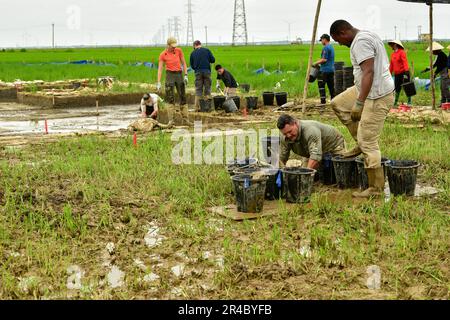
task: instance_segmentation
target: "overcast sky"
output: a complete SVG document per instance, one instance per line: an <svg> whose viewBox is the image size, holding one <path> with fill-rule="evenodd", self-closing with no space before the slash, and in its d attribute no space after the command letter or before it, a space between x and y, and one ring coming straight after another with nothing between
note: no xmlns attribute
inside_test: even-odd
<svg viewBox="0 0 450 320"><path fill-rule="evenodd" d="M167 19L179 15L181 22L180 42L186 42L187 0L18 0L10 1L2 0L0 15L0 47L45 46L51 45L51 24L55 22L56 44L60 46L80 45L131 44L152 44L162 38L161 25L165 26L167 36ZM396 25L398 35L403 39L417 39L418 25L422 25L422 33L428 33L428 9L427 5L401 2L393 0L323 0L318 33L328 33L330 25L335 19L346 19L360 29L367 29L377 32L383 39L394 38ZM298 37L310 40L317 0L245 0L249 41L269 41L288 39L290 26L290 39ZM205 41L205 26L208 26L208 42L231 42L232 35L234 0L192 0L194 4L194 37ZM450 5L435 5L435 34L437 38L450 38Z"/></svg>

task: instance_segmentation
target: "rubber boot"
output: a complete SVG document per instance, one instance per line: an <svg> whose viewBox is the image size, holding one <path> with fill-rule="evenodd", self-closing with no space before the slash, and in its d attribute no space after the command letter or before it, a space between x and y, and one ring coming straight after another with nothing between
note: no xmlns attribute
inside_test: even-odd
<svg viewBox="0 0 450 320"><path fill-rule="evenodd" d="M408 97L408 107L411 107L412 105L412 97Z"/></svg>
<svg viewBox="0 0 450 320"><path fill-rule="evenodd" d="M382 167L375 169L366 169L368 177L369 188L361 192L357 192L353 193L353 197L357 198L361 198L380 197L384 195L385 180L384 169Z"/></svg>

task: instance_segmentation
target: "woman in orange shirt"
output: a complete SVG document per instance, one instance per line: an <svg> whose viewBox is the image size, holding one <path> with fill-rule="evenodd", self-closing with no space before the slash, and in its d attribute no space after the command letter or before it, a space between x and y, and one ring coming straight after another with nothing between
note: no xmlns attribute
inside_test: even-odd
<svg viewBox="0 0 450 320"><path fill-rule="evenodd" d="M393 40L388 42L389 45L394 51L391 56L390 69L391 74L394 74L395 80L395 88L396 94L395 99L394 106L397 107L400 95L402 88L402 84L410 82L410 77L409 66L407 56L402 43L400 40ZM408 106L412 106L412 97L408 97Z"/></svg>

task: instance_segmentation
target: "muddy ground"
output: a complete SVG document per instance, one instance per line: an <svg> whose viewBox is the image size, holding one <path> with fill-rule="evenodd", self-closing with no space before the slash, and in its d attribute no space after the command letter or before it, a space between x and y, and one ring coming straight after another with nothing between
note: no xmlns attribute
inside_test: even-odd
<svg viewBox="0 0 450 320"><path fill-rule="evenodd" d="M232 204L231 184L224 166L173 166L170 159L171 137L159 131L139 136L139 148L133 147L131 135L125 128L139 116L138 106L103 107L97 116L95 108L78 108L50 110L8 103L0 105L0 166L2 181L0 188L0 258L3 262L0 298L51 299L70 298L109 299L378 299L449 299L449 223L448 216L449 164L444 151L448 144L444 139L449 127L424 121L407 129L392 117L386 128L384 151L393 156L415 158L423 163L418 184L435 186L445 192L420 198L362 202L351 199L351 190L344 191L318 185L311 203L286 209L281 202L279 215L253 221L235 222L209 212L208 207ZM210 126L236 128L273 127L279 114L269 108L247 116L222 114L216 125L211 121ZM329 108L311 110L305 117L339 126ZM50 135L44 135L44 119L48 120ZM371 270L380 270L382 276L378 277Z"/></svg>

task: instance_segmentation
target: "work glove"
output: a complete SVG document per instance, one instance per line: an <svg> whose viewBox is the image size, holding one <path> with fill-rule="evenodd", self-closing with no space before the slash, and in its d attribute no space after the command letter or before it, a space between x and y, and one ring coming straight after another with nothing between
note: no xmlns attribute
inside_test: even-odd
<svg viewBox="0 0 450 320"><path fill-rule="evenodd" d="M184 80L185 85L187 86L188 84L188 75L185 75Z"/></svg>
<svg viewBox="0 0 450 320"><path fill-rule="evenodd" d="M161 90L161 82L158 82L156 87L158 92L162 91Z"/></svg>
<svg viewBox="0 0 450 320"><path fill-rule="evenodd" d="M351 112L351 118L353 122L359 122L361 119L362 114L364 107L364 102L362 102L358 100L356 100Z"/></svg>
<svg viewBox="0 0 450 320"><path fill-rule="evenodd" d="M216 84L216 90L219 91L221 87L220 88L220 84L218 81Z"/></svg>

